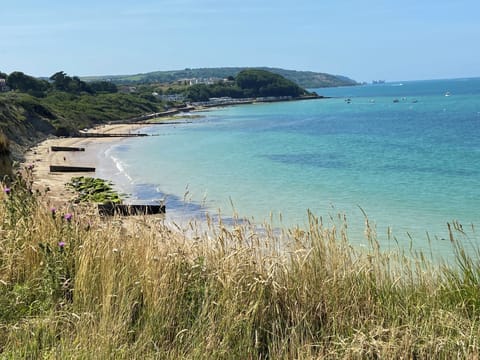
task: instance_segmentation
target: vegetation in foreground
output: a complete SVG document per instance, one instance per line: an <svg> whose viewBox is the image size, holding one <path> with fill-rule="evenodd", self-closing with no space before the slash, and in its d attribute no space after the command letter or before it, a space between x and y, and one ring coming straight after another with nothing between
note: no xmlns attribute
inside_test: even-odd
<svg viewBox="0 0 480 360"><path fill-rule="evenodd" d="M122 359L145 358L231 358L235 359L348 358L478 358L480 331L480 257L478 251L467 255L458 239L451 238L457 264L433 266L421 256L413 257L381 253L367 224L370 250L358 251L349 245L346 226L328 228L311 215L309 230L295 229L278 234L269 229L261 234L247 224L230 227L211 224L207 235L192 224L188 231L168 228L161 223L146 219L139 220L130 232L121 219L102 220L89 209L51 209L42 194L31 192L28 168L26 177L1 186L0 204L0 358L107 358Z"/></svg>
<svg viewBox="0 0 480 360"><path fill-rule="evenodd" d="M74 202L78 203L82 202L97 203L120 203L122 200L120 196L112 187L111 182L102 179L82 176L77 177L73 177L67 185L70 188L77 194Z"/></svg>

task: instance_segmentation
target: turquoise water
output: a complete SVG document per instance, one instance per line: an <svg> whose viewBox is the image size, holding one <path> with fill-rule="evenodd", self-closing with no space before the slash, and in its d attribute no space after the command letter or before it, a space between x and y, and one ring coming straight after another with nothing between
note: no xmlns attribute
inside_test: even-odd
<svg viewBox="0 0 480 360"><path fill-rule="evenodd" d="M363 210L377 227L380 242L389 242L387 234L390 230L401 245L409 245L411 237L421 247L425 246L427 235L438 240L434 247L449 248L446 223L457 219L466 229L480 222L480 79L472 79L407 82L331 89L315 89L319 94L334 97L329 99L237 106L205 112L203 117L184 124L153 126L145 130L157 136L124 141L110 148L105 155L114 159L120 172L115 178L132 197L149 200L166 197L167 212L178 215L201 217L205 212L216 213L219 208L227 218L235 212L259 223L272 216L275 224L303 226L307 221L307 208L327 221L339 213L346 214L351 240L363 239ZM119 174L127 176L128 181L121 181ZM472 235L469 239L478 242L478 235Z"/></svg>

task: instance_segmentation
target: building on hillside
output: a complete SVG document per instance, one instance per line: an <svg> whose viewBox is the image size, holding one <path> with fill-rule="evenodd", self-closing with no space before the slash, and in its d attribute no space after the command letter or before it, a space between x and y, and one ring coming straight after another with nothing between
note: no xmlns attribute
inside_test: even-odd
<svg viewBox="0 0 480 360"><path fill-rule="evenodd" d="M7 86L6 82L6 79L0 79L0 92L6 92L10 90L11 89Z"/></svg>
<svg viewBox="0 0 480 360"><path fill-rule="evenodd" d="M210 85L215 83L219 81L223 81L223 79L217 78L185 78L183 79L179 79L174 82L178 85L185 85L190 86L200 84Z"/></svg>
<svg viewBox="0 0 480 360"><path fill-rule="evenodd" d="M182 94L177 94L159 95L158 93L154 92L153 91L152 95L159 99L163 101L180 102L184 101L185 100L185 96Z"/></svg>
<svg viewBox="0 0 480 360"><path fill-rule="evenodd" d="M121 86L118 91L121 93L132 94L130 93L135 93L137 92L137 88L134 86Z"/></svg>

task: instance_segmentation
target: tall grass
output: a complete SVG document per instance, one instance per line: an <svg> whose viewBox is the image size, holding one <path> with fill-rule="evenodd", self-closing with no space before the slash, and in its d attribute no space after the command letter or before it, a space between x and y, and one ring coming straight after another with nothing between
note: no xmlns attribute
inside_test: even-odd
<svg viewBox="0 0 480 360"><path fill-rule="evenodd" d="M310 214L309 229L292 229L279 234L268 228L260 234L254 227L244 224L231 227L211 223L208 232L193 226L187 231L167 227L160 221L144 218L133 222L118 218L110 220L99 219L91 208L59 209L53 211L45 199L31 193L28 181L11 185L0 197L0 333L0 358L110 358L114 359L155 358L309 359L316 358L479 358L480 266L478 253L468 254L452 234L452 251L456 252L456 265L433 265L422 257L404 256L401 251L385 254L380 251L373 231L367 226L370 248L359 250L349 245L346 227L328 227Z"/></svg>

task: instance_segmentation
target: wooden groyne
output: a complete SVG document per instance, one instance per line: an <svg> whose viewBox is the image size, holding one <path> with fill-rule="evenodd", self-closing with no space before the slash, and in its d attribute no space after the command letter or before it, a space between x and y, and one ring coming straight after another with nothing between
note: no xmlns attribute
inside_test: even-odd
<svg viewBox="0 0 480 360"><path fill-rule="evenodd" d="M76 152L77 151L85 151L85 148L83 147L77 147L59 146L51 146L51 151L55 152L66 151Z"/></svg>
<svg viewBox="0 0 480 360"><path fill-rule="evenodd" d="M123 137L142 137L149 136L148 134L140 133L95 133L91 132L93 133L80 133L76 135L75 135L71 137L86 138L111 138L116 137L114 138Z"/></svg>
<svg viewBox="0 0 480 360"><path fill-rule="evenodd" d="M50 172L95 172L95 167L72 166L60 165L50 165Z"/></svg>
<svg viewBox="0 0 480 360"><path fill-rule="evenodd" d="M98 210L100 215L105 216L110 216L119 215L123 216L138 215L144 215L163 214L167 211L165 205L154 205L132 204L98 204Z"/></svg>

